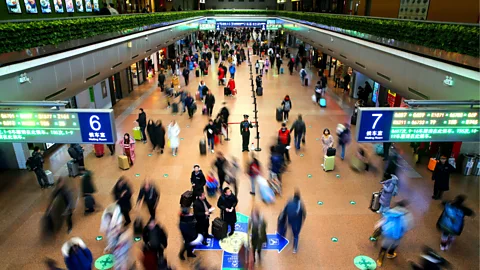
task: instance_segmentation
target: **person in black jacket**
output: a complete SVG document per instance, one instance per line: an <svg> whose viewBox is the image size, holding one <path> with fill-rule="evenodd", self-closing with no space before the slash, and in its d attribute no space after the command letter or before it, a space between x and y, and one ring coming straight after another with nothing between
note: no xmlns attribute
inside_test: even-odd
<svg viewBox="0 0 480 270"><path fill-rule="evenodd" d="M206 179L203 173L198 164L194 165L194 171L192 171L190 180L192 185L194 196L200 196L204 191L204 187L206 183Z"/></svg>
<svg viewBox="0 0 480 270"><path fill-rule="evenodd" d="M210 118L212 116L214 104L215 104L215 97L209 90L205 98L205 104L207 108L207 114Z"/></svg>
<svg viewBox="0 0 480 270"><path fill-rule="evenodd" d="M217 158L214 163L214 167L215 167L217 172L220 184L219 188L222 189L223 189L223 185L225 181L226 177L226 173L225 169L228 164L226 163L228 163L222 152L218 152L217 154Z"/></svg>
<svg viewBox="0 0 480 270"><path fill-rule="evenodd" d="M152 219L155 219L155 214L159 199L159 194L156 188L152 185L148 179L145 179L145 181L139 192L139 194L137 200L137 208L141 208L144 201L147 205L150 215Z"/></svg>
<svg viewBox="0 0 480 270"><path fill-rule="evenodd" d="M154 127L153 131L157 146L160 148L160 152L162 155L164 150L165 144L165 129L162 124L161 120L157 120Z"/></svg>
<svg viewBox="0 0 480 270"><path fill-rule="evenodd" d="M130 218L129 213L132 207L131 203L131 199L132 193L131 189L127 182L126 178L122 176L117 182L114 187L112 192L114 197L115 202L116 201L120 208L121 212L125 219L125 224L123 225L127 226L131 223L131 219Z"/></svg>
<svg viewBox="0 0 480 270"><path fill-rule="evenodd" d="M188 86L189 80L189 74L190 72L188 67L186 66L183 70L182 74L184 78L185 82L185 85Z"/></svg>
<svg viewBox="0 0 480 270"><path fill-rule="evenodd" d="M441 199L442 196L444 192L449 190L449 183L450 173L454 172L455 168L447 162L447 157L443 155L440 158L440 162L438 163L437 164L433 172L432 176L432 180L435 181L434 185L434 189L432 199L437 200Z"/></svg>
<svg viewBox="0 0 480 270"><path fill-rule="evenodd" d="M257 75L256 78L256 88L262 87L262 75L260 74L261 75Z"/></svg>
<svg viewBox="0 0 480 270"><path fill-rule="evenodd" d="M46 174L43 168L44 160L44 158L38 146L36 146L32 154L31 168L37 176L37 180L42 190L43 189L53 185L48 183L48 179Z"/></svg>
<svg viewBox="0 0 480 270"><path fill-rule="evenodd" d="M83 149L79 144L71 144L69 148L68 147L68 152L70 156L74 161L76 164L77 162L80 170L84 170L85 169Z"/></svg>
<svg viewBox="0 0 480 270"><path fill-rule="evenodd" d="M147 127L146 129L149 136L150 141L152 145L152 151L154 151L157 145L157 141L155 136L154 135L154 131L155 125L152 119L148 120Z"/></svg>
<svg viewBox="0 0 480 270"><path fill-rule="evenodd" d="M164 71L165 70L161 69L158 76L158 85L161 89L162 93L165 89L165 86L164 86L166 78L165 73L164 75Z"/></svg>
<svg viewBox="0 0 480 270"><path fill-rule="evenodd" d="M203 242L202 243L203 245L207 245L206 239L209 237L208 231L209 227L209 219L211 212L213 209L211 205L206 199L205 193L203 193L199 196L198 196L193 205L194 213L196 221L197 221L196 226L196 230L198 234L202 234L204 238Z"/></svg>
<svg viewBox="0 0 480 270"><path fill-rule="evenodd" d="M197 238L196 227L196 221L194 215L190 213L190 208L182 208L182 212L180 216L179 228L181 232L182 236L184 240L184 243L179 253L179 257L181 260L185 260L184 254L187 250L187 257L195 258L197 256L193 252L194 245L189 244Z"/></svg>
<svg viewBox="0 0 480 270"><path fill-rule="evenodd" d="M65 182L65 178L63 177L59 177L55 190L52 193L51 199L48 207L47 208L47 212L49 212L53 205L55 198L59 196L63 199L66 206L65 211L63 214L66 218L67 227L67 231L68 235L71 231L73 226L72 220L72 216L75 205L75 203L71 191L66 187Z"/></svg>
<svg viewBox="0 0 480 270"><path fill-rule="evenodd" d="M203 130L208 142L209 149L213 154L214 152L214 140L216 132L216 128L214 124L212 118L211 120L210 118L208 123Z"/></svg>
<svg viewBox="0 0 480 270"><path fill-rule="evenodd" d="M82 197L84 198L85 202L85 214L94 212L95 210L95 202L92 195L96 192L96 190L92 177L92 172L90 171L86 171L82 177L81 189L82 193Z"/></svg>
<svg viewBox="0 0 480 270"><path fill-rule="evenodd" d="M146 137L146 135L145 130L147 125L146 114L143 109L144 108L139 108L140 112L138 117L136 121L138 124L140 128L142 135L142 140L145 144L147 142Z"/></svg>
<svg viewBox="0 0 480 270"><path fill-rule="evenodd" d="M233 235L235 230L235 224L237 220L236 216L236 212L235 208L238 202L237 198L236 197L232 192L229 187L227 187L223 189L223 193L219 198L217 204L218 207L222 210L221 215L222 219L229 225L231 230L230 231L229 236Z"/></svg>
<svg viewBox="0 0 480 270"><path fill-rule="evenodd" d="M164 250L168 245L167 235L163 228L159 226L156 222L154 218L151 218L145 227L144 227L142 235L144 243L144 249L146 249L157 253L157 258L164 258Z"/></svg>

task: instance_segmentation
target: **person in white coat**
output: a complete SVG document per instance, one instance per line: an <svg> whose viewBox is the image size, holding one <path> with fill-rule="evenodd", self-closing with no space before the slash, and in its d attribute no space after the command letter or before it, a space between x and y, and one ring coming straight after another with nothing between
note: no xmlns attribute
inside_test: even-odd
<svg viewBox="0 0 480 270"><path fill-rule="evenodd" d="M177 155L179 144L179 138L180 128L175 120L172 120L168 127L168 136L170 147L172 150L172 155L175 156Z"/></svg>
<svg viewBox="0 0 480 270"><path fill-rule="evenodd" d="M120 207L115 203L108 206L104 211L102 215L100 231L106 235L107 241L107 247L105 248L105 252L109 252L113 250L116 242L116 239L120 233L122 227L124 222Z"/></svg>

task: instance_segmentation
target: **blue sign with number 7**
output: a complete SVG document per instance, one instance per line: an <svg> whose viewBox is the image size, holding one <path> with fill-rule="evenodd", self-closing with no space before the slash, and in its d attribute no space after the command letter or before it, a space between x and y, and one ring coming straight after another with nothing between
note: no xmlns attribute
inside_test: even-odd
<svg viewBox="0 0 480 270"><path fill-rule="evenodd" d="M393 111L369 110L359 110L359 116L357 132L357 142L386 142L390 140L390 131L392 126L392 122L394 113Z"/></svg>

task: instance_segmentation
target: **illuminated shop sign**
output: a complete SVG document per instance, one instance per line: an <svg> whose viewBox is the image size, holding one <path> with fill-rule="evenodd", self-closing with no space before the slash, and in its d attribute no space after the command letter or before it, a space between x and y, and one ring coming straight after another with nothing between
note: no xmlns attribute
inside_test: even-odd
<svg viewBox="0 0 480 270"><path fill-rule="evenodd" d="M267 24L267 30L277 30L282 28L282 24Z"/></svg>
<svg viewBox="0 0 480 270"><path fill-rule="evenodd" d="M238 22L233 21L229 22L217 22L217 28L220 27L220 28L233 27L260 27L265 28L266 22Z"/></svg>
<svg viewBox="0 0 480 270"><path fill-rule="evenodd" d="M216 24L214 23L207 23L205 24L199 24L199 30L203 30L207 31L211 30L215 30Z"/></svg>
<svg viewBox="0 0 480 270"><path fill-rule="evenodd" d="M437 141L446 142L451 141L476 142L480 141L479 110L465 109L429 109L385 108L381 109L377 108L359 108L359 118L357 126L357 142L430 142Z"/></svg>
<svg viewBox="0 0 480 270"><path fill-rule="evenodd" d="M111 144L116 142L116 132L114 120L113 109L104 110L70 109L57 111L47 110L40 111L34 110L29 111L25 110L13 111L15 110L0 110L0 142L63 143L79 143L102 144Z"/></svg>

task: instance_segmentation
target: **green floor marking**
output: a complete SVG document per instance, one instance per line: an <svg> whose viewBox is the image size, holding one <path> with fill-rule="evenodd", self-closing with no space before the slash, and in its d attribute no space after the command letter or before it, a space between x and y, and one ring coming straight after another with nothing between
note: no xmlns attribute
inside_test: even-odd
<svg viewBox="0 0 480 270"><path fill-rule="evenodd" d="M300 157L304 157L304 154L300 154Z"/></svg>
<svg viewBox="0 0 480 270"><path fill-rule="evenodd" d="M378 240L374 237L370 237L369 240L373 242L377 241Z"/></svg>
<svg viewBox="0 0 480 270"><path fill-rule="evenodd" d="M184 139L185 138L181 138L179 139L183 141Z"/></svg>
<svg viewBox="0 0 480 270"><path fill-rule="evenodd" d="M351 206L352 205L356 205L356 202L354 201L350 201Z"/></svg>
<svg viewBox="0 0 480 270"><path fill-rule="evenodd" d="M167 174L164 174L163 177L166 178L170 175Z"/></svg>
<svg viewBox="0 0 480 270"><path fill-rule="evenodd" d="M336 178L340 178L340 175L338 174L337 173Z"/></svg>
<svg viewBox="0 0 480 270"><path fill-rule="evenodd" d="M338 242L338 238L334 237L332 237L331 240L333 242Z"/></svg>
<svg viewBox="0 0 480 270"><path fill-rule="evenodd" d="M97 241L101 241L103 238L103 236L97 236L96 239Z"/></svg>
<svg viewBox="0 0 480 270"><path fill-rule="evenodd" d="M114 263L114 256L111 254L107 254L98 258L95 262L95 268L101 270L105 270L110 269L113 267Z"/></svg>
<svg viewBox="0 0 480 270"><path fill-rule="evenodd" d="M307 127L312 128L312 126L310 125Z"/></svg>
<svg viewBox="0 0 480 270"><path fill-rule="evenodd" d="M135 237L134 240L136 242L140 241L141 239L141 237Z"/></svg>
<svg viewBox="0 0 480 270"><path fill-rule="evenodd" d="M316 141L319 141L321 139L317 138L316 137Z"/></svg>
<svg viewBox="0 0 480 270"><path fill-rule="evenodd" d="M191 126L189 125L185 126L188 128Z"/></svg>
<svg viewBox="0 0 480 270"><path fill-rule="evenodd" d="M134 175L137 177L139 177L141 175L137 173L137 174Z"/></svg>
<svg viewBox="0 0 480 270"><path fill-rule="evenodd" d="M362 255L358 255L360 256L355 257L353 263L354 261L354 265L359 269L364 270L372 270L376 269L377 265L374 259L371 258L367 256Z"/></svg>
<svg viewBox="0 0 480 270"><path fill-rule="evenodd" d="M319 205L323 205L323 202L322 201L318 201L317 204Z"/></svg>
<svg viewBox="0 0 480 270"><path fill-rule="evenodd" d="M149 157L153 156L151 155L153 154L148 154Z"/></svg>
<svg viewBox="0 0 480 270"><path fill-rule="evenodd" d="M310 174L307 175L308 178L312 178L312 175Z"/></svg>

